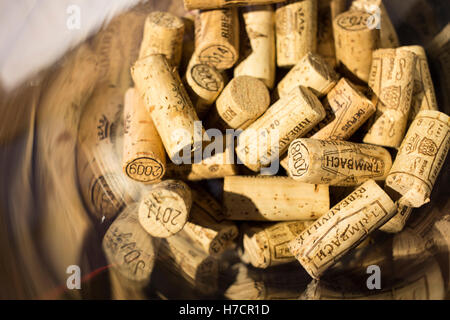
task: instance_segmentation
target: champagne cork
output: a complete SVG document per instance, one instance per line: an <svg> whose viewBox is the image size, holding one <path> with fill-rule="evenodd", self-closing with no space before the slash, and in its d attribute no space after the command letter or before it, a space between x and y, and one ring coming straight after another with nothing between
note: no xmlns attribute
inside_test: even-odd
<svg viewBox="0 0 450 320"><path fill-rule="evenodd" d="M317 126L321 129L310 137L310 138L325 140L346 140L351 137L362 124L367 121L376 110L375 106L350 82L343 77L334 88L330 92L327 96L324 102L324 106L325 110L331 109L332 120L328 121L327 117Z"/></svg>
<svg viewBox="0 0 450 320"><path fill-rule="evenodd" d="M276 49L277 63L278 67L290 67L295 65L309 52L316 52L317 46L317 0L303 0L299 1L289 1L284 4L281 4L277 7L275 15L276 27Z"/></svg>
<svg viewBox="0 0 450 320"><path fill-rule="evenodd" d="M226 221L220 204L210 195L203 190L199 189L196 190L192 189L193 193L193 203L189 220L183 229L186 235L191 239L208 254L217 256L230 246L230 243L238 236L239 232L237 227L232 221Z"/></svg>
<svg viewBox="0 0 450 320"><path fill-rule="evenodd" d="M270 96L267 88L261 80L248 76L238 76L230 81L217 99L214 110L208 120L209 126L217 125L224 128L245 129L264 113L270 105Z"/></svg>
<svg viewBox="0 0 450 320"><path fill-rule="evenodd" d="M236 63L239 57L239 26L238 13L236 8L229 8L225 9L221 9L201 11L196 18L195 23L195 59L201 63L207 64L212 66L219 70L229 69Z"/></svg>
<svg viewBox="0 0 450 320"><path fill-rule="evenodd" d="M217 259L204 252L199 248L185 235L184 230L177 235L164 239L160 247L158 254L158 260L164 267L164 269L168 269L181 275L197 290L205 294L211 294L217 291L218 287L219 264Z"/></svg>
<svg viewBox="0 0 450 320"><path fill-rule="evenodd" d="M377 146L340 141L329 141L306 138L301 138L296 140L290 145L288 154L289 158L289 166L290 176L294 179L305 183L322 184L337 186L355 186L360 184L369 179L380 180L384 180L388 174L392 164L392 160L389 152L384 148Z"/></svg>
<svg viewBox="0 0 450 320"><path fill-rule="evenodd" d="M424 48L420 46L407 46L402 48L416 54L417 58L416 66L414 74L414 84L411 108L409 114L409 122L413 121L418 112L425 110L433 110L438 111L438 107L433 82L431 76L426 54Z"/></svg>
<svg viewBox="0 0 450 320"><path fill-rule="evenodd" d="M148 183L152 183L159 182L165 174L165 151L162 142L150 116L144 106L136 89L131 88L125 93L124 110L124 140L123 144L124 148L123 163L123 170L128 177L139 182Z"/></svg>
<svg viewBox="0 0 450 320"><path fill-rule="evenodd" d="M389 147L398 148L400 145L404 136L411 104L414 85L414 76L416 64L416 55L410 51L401 49L381 49L374 52L369 83L374 95L373 101L376 105L377 111L373 121L368 132L364 137L363 142Z"/></svg>
<svg viewBox="0 0 450 320"><path fill-rule="evenodd" d="M368 27L371 16L369 13L360 11L348 11L339 15L334 19L333 24L334 37L335 41L336 57L339 65L344 73L348 73L348 75L364 82L368 82L372 59L372 54L374 50L378 49L379 45L380 30L375 28Z"/></svg>
<svg viewBox="0 0 450 320"><path fill-rule="evenodd" d="M261 176L237 176L233 177L224 177L224 185L223 204L225 208L225 214L228 220L267 221L293 221L295 220L304 221L312 220L317 218L329 210L329 197L328 186L307 184L295 181L287 177Z"/></svg>
<svg viewBox="0 0 450 320"><path fill-rule="evenodd" d="M139 212L139 221L142 227L152 236L165 238L173 235L182 230L188 218L192 204L192 196L189 188L184 182L173 180L166 180L153 187L145 196L140 203Z"/></svg>
<svg viewBox="0 0 450 320"><path fill-rule="evenodd" d="M160 54L164 55L171 66L178 67L181 59L184 30L185 27L182 19L168 12L162 12L156 11L150 13L146 18L143 37L140 49L139 58L140 59L152 54Z"/></svg>
<svg viewBox="0 0 450 320"><path fill-rule="evenodd" d="M350 10L364 11L371 14L372 16L371 20L369 20L369 24L375 28L380 29L380 48L396 48L400 46L400 44L397 33L392 23L388 13L386 9L382 0L353 0Z"/></svg>
<svg viewBox="0 0 450 320"><path fill-rule="evenodd" d="M211 9L222 8L232 6L248 6L270 4L279 2L283 2L285 0L249 0L245 1L239 0L184 0L184 5L186 10L205 9Z"/></svg>
<svg viewBox="0 0 450 320"><path fill-rule="evenodd" d="M271 6L248 7L243 14L245 25L245 29L250 42L251 50L250 54L234 68L234 77L245 75L253 77L263 81L268 88L273 88L275 77L275 32L274 28L275 20L275 15Z"/></svg>
<svg viewBox="0 0 450 320"><path fill-rule="evenodd" d="M139 93L143 98L146 107L151 116L161 138L166 151L172 161L180 156L180 152L191 151L201 147L201 141L194 141L195 129L194 122L199 120L197 115L176 71L168 63L163 55L150 55L143 59L137 61L131 70L134 82Z"/></svg>
<svg viewBox="0 0 450 320"><path fill-rule="evenodd" d="M277 160L287 150L290 143L296 138L306 133L310 130L325 117L325 112L322 105L316 96L308 89L302 86L295 88L287 95L276 102L256 121L240 134L236 153L240 160L249 168L254 171L258 171L263 166L267 166L273 161Z"/></svg>
<svg viewBox="0 0 450 320"><path fill-rule="evenodd" d="M420 207L430 201L430 195L437 177L444 163L450 147L450 118L445 114L438 111L428 110L419 112L409 129L399 149L398 153L391 170L386 180L386 185L401 194L402 196L399 200L399 205L404 205L416 208Z"/></svg>
<svg viewBox="0 0 450 320"><path fill-rule="evenodd" d="M289 248L291 252L310 275L310 276L317 280L324 272L350 250L355 247L361 242L372 232L378 228L394 215L396 211L396 207L394 203L386 193L372 180L368 180L347 197L318 219L295 239L289 243Z"/></svg>
<svg viewBox="0 0 450 320"><path fill-rule="evenodd" d="M137 213L139 207L135 204L132 204L119 214L107 231L103 239L102 247L108 261L112 266L113 269L118 271L120 275L136 285L143 286L149 283L155 260L159 241L153 238L140 226Z"/></svg>
<svg viewBox="0 0 450 320"><path fill-rule="evenodd" d="M309 52L298 62L278 84L277 89L279 96L282 97L286 96L294 88L300 85L309 88L313 93L319 97L326 95L336 84L339 80L338 76L330 66L326 62L323 58L316 54Z"/></svg>
<svg viewBox="0 0 450 320"><path fill-rule="evenodd" d="M405 225L413 210L413 208L402 205L398 205L397 213L388 221L381 227L380 226L380 231L382 231L388 233L398 233L402 231Z"/></svg>
<svg viewBox="0 0 450 320"><path fill-rule="evenodd" d="M210 108L224 88L225 84L225 80L222 74L213 67L207 64L196 62L194 55L190 61L185 76L187 85L186 87L191 98L195 109L199 117L202 118L207 114Z"/></svg>
<svg viewBox="0 0 450 320"><path fill-rule="evenodd" d="M257 268L266 268L295 261L294 257L288 249L288 243L294 239L312 223L309 222L292 221L294 222L282 222L267 226L255 226L247 227L244 232L243 245L250 259L251 264Z"/></svg>

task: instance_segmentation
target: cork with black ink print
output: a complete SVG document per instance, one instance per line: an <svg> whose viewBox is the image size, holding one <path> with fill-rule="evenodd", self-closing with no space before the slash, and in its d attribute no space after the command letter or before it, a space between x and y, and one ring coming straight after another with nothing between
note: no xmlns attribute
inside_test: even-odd
<svg viewBox="0 0 450 320"><path fill-rule="evenodd" d="M264 269L272 266L289 263L290 262L295 261L295 257L291 254L288 247L288 243L296 237L313 222L301 221L291 221L289 222L283 222L267 225L251 226L249 225L244 228L244 234L243 243L244 249L247 253L250 259L250 263L255 267Z"/></svg>
<svg viewBox="0 0 450 320"><path fill-rule="evenodd" d="M398 153L391 170L386 180L386 185L400 194L399 205L403 205L416 208L420 207L430 201L430 195L437 177L445 162L450 146L450 117L442 112L431 110L425 110L419 112L409 129L399 149Z"/></svg>
<svg viewBox="0 0 450 320"><path fill-rule="evenodd" d="M319 279L322 274L350 250L354 248L365 239L370 234L382 225L396 213L396 206L392 200L378 184L372 180L368 180L354 191L347 197L318 219L310 226L292 241L288 244L291 252L313 279Z"/></svg>
<svg viewBox="0 0 450 320"><path fill-rule="evenodd" d="M138 91L144 102L145 107L150 114L154 124L160 136L166 151L172 161L181 157L189 156L195 150L201 148L202 144L201 139L195 139L197 133L202 137L203 131L203 127L198 128L200 132L196 132L195 127L195 122L199 120L191 101L185 89L175 68L170 66L166 58L162 55L151 55L137 61L131 69L132 76Z"/></svg>
<svg viewBox="0 0 450 320"><path fill-rule="evenodd" d="M138 208L137 204L132 204L120 213L108 229L104 236L102 243L102 247L108 261L113 269L119 271L117 272L135 286L143 287L149 283L156 257L159 243L159 239L153 239L140 225L138 219Z"/></svg>
<svg viewBox="0 0 450 320"><path fill-rule="evenodd" d="M317 0L302 0L298 1L290 1L277 5L275 16L276 26L276 31L277 67L291 67L295 65L309 52L316 52L317 48Z"/></svg>
<svg viewBox="0 0 450 320"><path fill-rule="evenodd" d="M193 196L193 202L190 217L183 229L187 236L191 239L208 254L217 256L229 247L240 232L234 222L225 220L222 206L210 195L204 190L197 187L191 188Z"/></svg>
<svg viewBox="0 0 450 320"><path fill-rule="evenodd" d="M325 140L346 140L352 136L356 131L359 128L375 113L376 109L372 102L363 95L351 82L343 77L338 83L328 94L323 103L324 107L327 112L327 117L320 123L317 126L318 131L310 136L311 138Z"/></svg>
<svg viewBox="0 0 450 320"><path fill-rule="evenodd" d="M368 22L371 18L371 14L363 11L347 11L337 16L333 22L333 27L336 53L336 57L339 69L346 77L350 77L350 80L356 80L364 82L368 82L371 65L373 51L379 48L380 38L380 30L376 28L370 28Z"/></svg>
<svg viewBox="0 0 450 320"><path fill-rule="evenodd" d="M229 69L234 66L239 57L239 27L238 12L236 8L228 8L224 9L220 9L200 11L195 20L195 51L194 53L195 59L201 63L210 65L219 70Z"/></svg>
<svg viewBox="0 0 450 320"><path fill-rule="evenodd" d="M125 94L124 105L124 131L123 154L123 169L125 174L130 178L136 181L144 183L155 183L160 181L165 174L166 155L162 142L152 120L135 88L129 88Z"/></svg>
<svg viewBox="0 0 450 320"><path fill-rule="evenodd" d="M395 148L399 147L404 137L412 101L414 85L414 78L416 67L417 56L409 50L405 50L401 48L395 49L380 49L374 52L373 57L369 85L373 92L373 96L372 101L376 106L377 111L370 124L369 129L363 140L366 143Z"/></svg>
<svg viewBox="0 0 450 320"><path fill-rule="evenodd" d="M295 88L287 95L276 102L258 119L240 134L236 149L236 153L241 162L254 171L258 171L263 167L267 167L274 161L278 161L279 157L285 153L293 140L303 135L309 131L325 117L325 112L321 103L315 95L308 89L302 86Z"/></svg>
<svg viewBox="0 0 450 320"><path fill-rule="evenodd" d="M332 141L320 140L309 138L299 138L292 142L289 148L288 154L289 160L289 175L295 180L307 183L322 184L337 186L354 186L359 185L369 179L380 180L384 180L388 174L392 164L392 160L389 151L378 146L341 141Z"/></svg>
<svg viewBox="0 0 450 320"><path fill-rule="evenodd" d="M140 203L139 210L139 221L142 227L152 236L162 238L167 238L177 233L182 230L188 219L192 204L192 196L190 188L183 182L175 180L166 180L153 186L153 188L144 195Z"/></svg>

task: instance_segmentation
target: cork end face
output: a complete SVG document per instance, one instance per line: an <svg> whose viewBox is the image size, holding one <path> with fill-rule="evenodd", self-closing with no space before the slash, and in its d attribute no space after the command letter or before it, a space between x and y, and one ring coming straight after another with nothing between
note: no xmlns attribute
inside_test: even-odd
<svg viewBox="0 0 450 320"><path fill-rule="evenodd" d="M304 175L308 172L310 165L309 161L310 157L310 152L307 146L303 143L301 139L297 139L292 142L289 148L288 153L288 162L289 174L293 179L297 180L301 180Z"/></svg>
<svg viewBox="0 0 450 320"><path fill-rule="evenodd" d="M164 238L169 237L181 231L187 221L190 209L187 205L182 197L177 193L168 189L156 188L149 193L141 202L139 209L139 221L142 227L151 235L155 237Z"/></svg>
<svg viewBox="0 0 450 320"><path fill-rule="evenodd" d="M333 23L335 29L344 30L348 32L373 32L373 30L377 31L377 28L371 28L371 24L373 23L373 19L372 15L364 10L351 10L342 13L336 17Z"/></svg>
<svg viewBox="0 0 450 320"><path fill-rule="evenodd" d="M155 158L145 157L141 157L133 160L127 163L124 167L124 171L127 176L132 179L139 182L146 183L155 183L160 181L164 175L165 171L165 167L159 160Z"/></svg>
<svg viewBox="0 0 450 320"><path fill-rule="evenodd" d="M310 89L303 86L299 86L298 88L300 93L300 95L309 107L316 113L317 117L315 120L315 124L318 123L323 120L326 116L326 112L322 104L318 98Z"/></svg>
<svg viewBox="0 0 450 320"><path fill-rule="evenodd" d="M251 228L244 235L243 239L243 243L244 249L249 258L250 262L254 267L259 268L267 268L270 264L270 257L265 253L269 251L268 244L268 240L263 231L261 233L261 229Z"/></svg>
<svg viewBox="0 0 450 320"><path fill-rule="evenodd" d="M259 79L249 76L239 76L234 78L230 84L230 89L231 97L237 107L241 108L241 112L248 114L249 117L256 118L263 114L269 106L270 102L270 94L265 84Z"/></svg>

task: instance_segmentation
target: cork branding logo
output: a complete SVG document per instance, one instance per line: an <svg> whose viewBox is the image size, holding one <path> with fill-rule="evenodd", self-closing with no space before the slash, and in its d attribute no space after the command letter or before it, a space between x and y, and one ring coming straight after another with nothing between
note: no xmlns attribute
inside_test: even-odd
<svg viewBox="0 0 450 320"><path fill-rule="evenodd" d="M323 154L321 168L333 174L345 176L345 172L341 169L348 169L352 174L347 175L348 180L354 178L353 173L357 175L360 177L378 177L383 176L384 170L384 162L378 158L372 156L364 153L358 148L346 149L348 150L328 152Z"/></svg>
<svg viewBox="0 0 450 320"><path fill-rule="evenodd" d="M435 142L432 140L425 137L424 137L420 143L419 145L418 152L424 155L429 156L434 156L437 152L438 148Z"/></svg>
<svg viewBox="0 0 450 320"><path fill-rule="evenodd" d="M388 108L397 109L399 105L401 96L401 87L399 86L388 86L390 87L383 88L380 97L381 100Z"/></svg>

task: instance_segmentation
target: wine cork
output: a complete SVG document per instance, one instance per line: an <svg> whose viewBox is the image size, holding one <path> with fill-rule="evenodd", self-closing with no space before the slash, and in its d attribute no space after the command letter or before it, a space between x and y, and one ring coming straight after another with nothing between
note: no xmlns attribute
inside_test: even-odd
<svg viewBox="0 0 450 320"><path fill-rule="evenodd" d="M163 55L150 55L143 59L137 61L131 70L134 82L139 93L143 98L146 107L151 116L161 138L166 151L172 161L180 156L180 152L190 152L201 147L201 141L194 141L195 129L194 122L199 120L197 115L176 71L168 63Z"/></svg>
<svg viewBox="0 0 450 320"><path fill-rule="evenodd" d="M380 231L382 231L388 233L398 233L402 231L405 225L413 210L413 208L402 205L398 205L397 213L388 221L381 227L380 226Z"/></svg>
<svg viewBox="0 0 450 320"><path fill-rule="evenodd" d="M167 269L179 274L193 286L197 290L206 294L211 294L217 291L218 287L219 265L218 260L212 256L204 252L200 249L185 235L184 230L176 235L163 240L158 253L158 261Z"/></svg>
<svg viewBox="0 0 450 320"><path fill-rule="evenodd" d="M371 20L369 20L369 23L372 27L380 29L380 48L396 48L400 46L400 44L397 33L392 23L388 13L386 9L382 0L353 0L350 10L364 11L371 14L372 16Z"/></svg>
<svg viewBox="0 0 450 320"><path fill-rule="evenodd" d="M211 9L222 8L232 6L248 6L270 4L279 2L283 2L285 0L249 0L245 1L239 0L183 0L184 4L186 10L205 9Z"/></svg>
<svg viewBox="0 0 450 320"><path fill-rule="evenodd" d="M123 174L121 156L123 149L119 147L118 137L123 137L122 129L123 125L123 91L114 87L100 86L89 99L85 107L79 123L76 153L76 165L78 181L81 195L86 208L96 220L100 221L113 219L123 209L125 205L131 203L139 197L139 192L136 185Z"/></svg>
<svg viewBox="0 0 450 320"><path fill-rule="evenodd" d="M294 88L300 85L309 88L313 93L319 97L326 95L336 84L339 80L338 76L322 57L316 54L309 52L298 62L278 84L277 91L280 97L284 97Z"/></svg>
<svg viewBox="0 0 450 320"><path fill-rule="evenodd" d="M191 98L195 109L199 117L202 118L207 114L210 108L224 88L225 84L225 80L222 74L213 67L207 64L196 62L194 55L190 61L185 76L187 85L186 87Z"/></svg>
<svg viewBox="0 0 450 320"><path fill-rule="evenodd" d="M253 266L257 268L266 268L277 265L291 262L296 260L289 250L287 244L299 235L304 230L309 226L310 222L292 221L294 222L282 222L267 226L250 226L246 228L244 232L243 243L244 249L247 253Z"/></svg>
<svg viewBox="0 0 450 320"><path fill-rule="evenodd" d="M155 11L149 14L146 19L144 28L144 32L139 54L139 59L145 58L147 56L153 54L160 54L164 55L171 66L178 67L181 59L184 30L185 27L183 21L178 17L168 12Z"/></svg>
<svg viewBox="0 0 450 320"><path fill-rule="evenodd" d="M402 143L391 170L386 180L386 185L402 195L398 204L418 208L430 201L430 195L437 177L444 163L450 147L450 117L445 114L438 111L429 110L425 110L418 113Z"/></svg>
<svg viewBox="0 0 450 320"><path fill-rule="evenodd" d="M323 273L346 253L360 243L372 232L378 228L394 215L396 211L396 207L394 203L386 193L372 180L368 180L347 197L318 219L295 239L289 243L289 248L291 252L310 275L310 276L317 280Z"/></svg>
<svg viewBox="0 0 450 320"><path fill-rule="evenodd" d="M189 188L184 182L173 180L166 180L153 187L145 196L140 203L139 212L139 221L142 227L152 236L165 238L173 235L182 230L188 218L192 204L192 196Z"/></svg>
<svg viewBox="0 0 450 320"><path fill-rule="evenodd" d="M261 80L248 76L238 76L229 82L216 101L215 107L208 120L211 127L217 125L224 128L245 129L264 113L270 105L270 96L267 88Z"/></svg>
<svg viewBox="0 0 450 320"><path fill-rule="evenodd" d="M408 117L411 105L414 82L414 77L416 62L416 55L410 51L400 48L398 49L380 49L374 52L369 83L369 86L372 90L374 94L373 101L377 109L375 116L368 132L363 139L364 142L389 147L398 148L405 134Z"/></svg>
<svg viewBox="0 0 450 320"><path fill-rule="evenodd" d="M280 67L290 67L295 65L309 52L316 52L317 46L317 0L303 0L299 1L289 1L278 6L275 13L276 29L276 47L277 65Z"/></svg>
<svg viewBox="0 0 450 320"><path fill-rule="evenodd" d="M224 177L224 183L223 204L225 209L224 213L228 220L269 221L306 221L315 219L329 210L329 197L328 186L307 184L295 181L287 177L261 176L235 176L233 177Z"/></svg>
<svg viewBox="0 0 450 320"><path fill-rule="evenodd" d="M417 58L414 75L414 84L411 107L409 114L409 122L412 122L418 113L423 110L433 110L438 111L438 107L433 82L431 76L426 54L424 48L420 46L406 46L402 48L416 54Z"/></svg>
<svg viewBox="0 0 450 320"><path fill-rule="evenodd" d="M338 64L344 73L348 73L348 75L364 82L368 82L371 65L373 51L379 48L379 41L380 33L379 29L368 27L371 16L369 13L360 11L347 11L339 15L334 19L333 24L334 37L335 41L336 57Z"/></svg>
<svg viewBox="0 0 450 320"><path fill-rule="evenodd" d="M118 270L119 274L136 285L143 286L149 283L157 252L159 241L151 237L139 224L137 211L139 206L132 204L119 214L107 231L103 239L102 247L108 261L114 270Z"/></svg>
<svg viewBox="0 0 450 320"><path fill-rule="evenodd" d="M229 69L236 63L239 57L239 26L238 13L236 8L229 8L225 9L219 9L202 11L196 16L195 25L195 59L201 63L207 64L212 66L219 70Z"/></svg>
<svg viewBox="0 0 450 320"><path fill-rule="evenodd" d="M217 256L230 246L230 243L238 236L239 232L235 223L226 220L221 206L213 197L203 190L199 189L192 189L193 193L193 203L189 220L183 229L187 236L191 239L208 254Z"/></svg>
<svg viewBox="0 0 450 320"><path fill-rule="evenodd" d="M311 138L325 140L346 140L351 137L362 124L368 120L373 113L375 113L376 109L372 102L368 99L350 82L343 77L334 88L328 94L324 102L324 106L325 110L331 109L331 121L326 118L315 127L320 127L320 130L311 136Z"/></svg>
<svg viewBox="0 0 450 320"><path fill-rule="evenodd" d="M275 20L275 15L271 6L248 7L243 14L245 25L245 29L250 42L251 51L247 57L234 68L234 77L245 75L253 77L263 81L268 88L273 88L275 77L275 32L274 28Z"/></svg>
<svg viewBox="0 0 450 320"><path fill-rule="evenodd" d="M256 121L240 134L236 149L236 153L240 160L249 168L254 171L258 171L263 166L268 166L273 161L277 160L287 150L290 143L296 138L306 133L311 129L325 117L325 112L322 105L316 96L308 89L302 86L295 88L287 95L276 102Z"/></svg>
<svg viewBox="0 0 450 320"><path fill-rule="evenodd" d="M377 146L340 141L329 141L306 138L301 138L296 140L290 145L288 154L289 158L289 166L290 176L294 179L305 183L324 184L336 186L355 186L360 184L369 179L380 180L384 180L388 174L392 164L392 160L389 152L384 148Z"/></svg>
<svg viewBox="0 0 450 320"><path fill-rule="evenodd" d="M124 140L123 144L124 148L123 163L123 170L128 177L139 182L148 183L152 183L159 182L165 174L165 151L162 142L150 116L144 106L136 89L131 88L125 93L124 110Z"/></svg>

